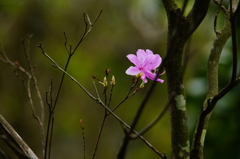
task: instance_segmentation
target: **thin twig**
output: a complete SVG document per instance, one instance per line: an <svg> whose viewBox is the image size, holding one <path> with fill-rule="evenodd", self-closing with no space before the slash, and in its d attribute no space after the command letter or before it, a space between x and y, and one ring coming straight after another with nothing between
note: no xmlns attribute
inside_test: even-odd
<svg viewBox="0 0 240 159"><path fill-rule="evenodd" d="M109 108L112 98L114 85L111 85L110 93L108 103L107 105Z"/></svg>
<svg viewBox="0 0 240 159"><path fill-rule="evenodd" d="M64 36L65 40L64 45L69 55L71 52L68 47L67 45L68 41L67 40L67 36L65 32L64 31ZM71 48L71 45L70 46Z"/></svg>
<svg viewBox="0 0 240 159"><path fill-rule="evenodd" d="M52 137L50 137L50 133L52 130L51 131L52 127L52 122L50 122L54 119L52 119L54 116L54 112L52 112L53 102L52 92L53 86L53 82L51 79L51 81L48 92L46 92L46 102L48 106L49 110L49 116L48 120L47 133L45 143L45 152L44 159L46 159L48 155L50 158L49 154L50 156L51 148L50 149L49 145L52 145L48 143L51 141L48 139Z"/></svg>
<svg viewBox="0 0 240 159"><path fill-rule="evenodd" d="M68 76L81 87L84 92L89 95L92 99L96 100L96 98L91 95L80 83L69 74L64 70L50 57L44 50L41 44L41 42L38 46L42 51L43 55L45 56L54 64L53 67L57 68L61 71Z"/></svg>
<svg viewBox="0 0 240 159"><path fill-rule="evenodd" d="M83 153L84 159L86 159L86 144L85 131L84 132L85 129L82 123L82 118L80 121L80 124L82 131L83 145Z"/></svg>
<svg viewBox="0 0 240 159"><path fill-rule="evenodd" d="M22 67L20 65L18 61L14 62L10 61L2 47L1 45L1 49L0 52L2 56L0 59L5 63L11 65L13 69L16 76L17 77L18 77L23 84L25 89L26 89L27 94L30 104L33 117L36 119L39 125L40 129L41 139L42 143L43 155L43 157L45 152L44 150L45 144L44 125L44 107L42 98L37 84L37 80L34 73L34 70L31 64L29 48L30 48L30 40L32 36L33 35L29 35L28 38L27 43L26 45L24 40L22 40L22 41L24 52L28 64L29 72ZM41 110L40 117L39 119L39 117L35 111L35 109L32 98L31 88L30 83L31 85L31 79L33 82L33 84L37 94L39 101ZM18 75L17 71L20 71L26 75L28 77L25 79Z"/></svg>
<svg viewBox="0 0 240 159"><path fill-rule="evenodd" d="M92 155L92 159L94 159L98 148L99 143L103 129L107 116L107 112L108 113L106 109L105 109L103 118L101 124L97 138L94 150ZM103 79L107 81L103 81L104 85L104 92L105 100L104 104L108 106L107 103L107 88L108 88L106 84L106 83L108 80L108 74L110 70L108 72L106 69L106 80L105 78ZM98 98L100 99L100 96L99 96L97 88L95 83L93 80L94 87Z"/></svg>
<svg viewBox="0 0 240 159"><path fill-rule="evenodd" d="M90 159L94 159L98 148L99 143L103 129L106 119L107 118L106 113L105 113L102 120L98 135L95 146L94 151L92 155L92 158Z"/></svg>
<svg viewBox="0 0 240 159"><path fill-rule="evenodd" d="M222 1L224 0L221 0L219 4L218 3L218 1L216 0L213 1L218 4L218 6L219 6L214 19L214 30L216 34L219 34L221 32L217 31L216 25L217 27L217 23L218 15L222 7Z"/></svg>
<svg viewBox="0 0 240 159"><path fill-rule="evenodd" d="M7 157L4 151L0 148L0 155L3 159L7 159Z"/></svg>
<svg viewBox="0 0 240 159"><path fill-rule="evenodd" d="M41 110L40 117L40 121L38 120L40 127L40 131L42 144L43 156L45 155L45 140L44 127L45 113L43 101L40 91L37 84L37 79L34 73L34 68L31 63L30 56L30 42L32 35L31 33L30 35L28 35L27 43L25 46L25 40L22 40L23 47L25 56L27 60L29 70L32 77L33 84L37 94L37 98L38 97ZM30 81L28 81L28 91L29 96L31 95L30 88ZM29 99L30 101L33 108L33 102L31 102L31 98Z"/></svg>
<svg viewBox="0 0 240 159"><path fill-rule="evenodd" d="M85 30L82 37L79 41L71 54L74 54L77 49L82 42L87 36L91 31L94 25L99 18L101 14L103 11L102 9L96 17L93 23L92 24L87 13L84 12L83 14L84 18L85 26ZM90 24L90 26L88 29L88 24Z"/></svg>
<svg viewBox="0 0 240 159"><path fill-rule="evenodd" d="M156 125L157 122L162 119L162 118L167 111L170 105L170 104L169 100L168 102L165 106L164 108L159 115L155 117L155 118L151 123L141 130L139 131L139 135L142 135L152 128L155 124ZM132 139L134 139L138 137L137 135L135 136L131 136Z"/></svg>
<svg viewBox="0 0 240 159"><path fill-rule="evenodd" d="M85 13L83 14L84 18L85 26L85 30L83 34L73 51L72 50L72 44L68 50L67 43L67 36L65 32L64 31L65 42L64 44L67 51L69 55L67 61L65 65L64 71L66 71L70 62L72 56L76 51L79 46L82 42L87 36L91 31L93 27L93 26L97 20L100 16L102 12L102 9L99 14L97 16L92 24L87 14ZM52 105L50 113L48 122L47 137L47 139L49 135L52 134L54 123L54 111L58 101L61 90L63 83L65 75L65 73L63 73L62 78L61 78L57 93L55 100L54 105ZM40 49L41 47L42 52L45 52L41 46L41 44L39 44ZM50 151L48 151L49 155L48 153L49 158L47 159L50 159ZM50 140L49 143L51 143L52 137L50 137L49 140ZM90 25L89 29L88 27L88 22ZM85 19L88 18L88 21ZM48 145L49 149L51 148ZM52 125L51 126L51 127L48 126ZM45 142L48 143L48 141ZM47 153L46 151L45 153ZM46 159L46 157L44 158Z"/></svg>
<svg viewBox="0 0 240 159"><path fill-rule="evenodd" d="M48 55L46 53L43 49L42 52L49 60L53 62L55 68L59 69L59 70L65 74L73 81L82 89L83 89L86 94L91 98L97 102L99 104L111 114L123 125L127 128L130 129L130 126L127 124L119 117L109 108L102 102L98 94L98 98L96 98L87 91L78 81L65 71ZM155 148L149 143L148 142L146 139L141 136L138 137L149 147L157 154L160 156L166 156L164 155L163 155ZM137 136L138 134L134 129L133 131ZM41 45L38 46L41 48Z"/></svg>
<svg viewBox="0 0 240 159"><path fill-rule="evenodd" d="M123 100L112 110L113 112L123 103L130 97L134 95L135 94L137 90L135 91L132 92L134 93L130 94L132 91L134 87L135 87L139 80L139 78L137 78L136 80L135 78L133 85L132 85L127 93L127 94Z"/></svg>

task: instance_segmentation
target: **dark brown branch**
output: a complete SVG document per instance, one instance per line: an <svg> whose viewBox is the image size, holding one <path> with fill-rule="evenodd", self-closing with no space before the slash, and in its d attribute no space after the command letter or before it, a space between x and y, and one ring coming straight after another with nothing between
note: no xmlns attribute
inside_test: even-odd
<svg viewBox="0 0 240 159"><path fill-rule="evenodd" d="M176 7L175 1L168 1L164 0L163 3L166 10L168 21L168 34L167 49L166 54L167 54L165 67L166 71L167 79L168 92L168 96L170 103L170 112L171 124L172 154L172 158L176 158L181 159L189 158L190 152L189 148L190 148L187 121L186 103L186 99L185 90L183 82L184 71L184 67L182 63L183 57L183 50L186 42L190 36L196 29L200 24L206 15L210 2L210 0L195 0L194 4L189 14L185 18L181 10L177 5Z"/></svg>
<svg viewBox="0 0 240 159"><path fill-rule="evenodd" d="M222 6L222 2L223 0L220 1L220 3L216 0L213 1L219 6L219 7L216 13L214 20L214 30L216 34L219 34L221 32L217 31L217 27L216 29L217 26L217 23L218 15L221 9L221 8L225 8ZM226 14L226 13L225 12L225 14Z"/></svg>
<svg viewBox="0 0 240 159"><path fill-rule="evenodd" d="M86 144L85 131L84 132L85 129L82 123L82 119L80 119L80 126L82 130L83 146L83 158L86 159Z"/></svg>
<svg viewBox="0 0 240 159"><path fill-rule="evenodd" d="M151 123L141 130L139 131L139 135L142 135L152 128L153 126L157 124L157 122L159 122L167 111L169 109L170 103L168 102L164 107L164 109L160 112L158 116L156 116L156 117ZM133 136L133 134L131 138L133 139L138 138L138 135Z"/></svg>
<svg viewBox="0 0 240 159"><path fill-rule="evenodd" d="M188 26L187 27L186 34L189 36L195 31L205 17L207 13L209 7L210 1L211 0L195 0L193 7L190 12L187 16L187 18L186 16Z"/></svg>
<svg viewBox="0 0 240 159"><path fill-rule="evenodd" d="M137 87L135 90L135 91L132 92L133 88L135 87L139 80L139 78L135 78L133 84L130 88L126 96L118 105L114 107L112 111L114 112L117 108L129 98L134 95L137 91Z"/></svg>

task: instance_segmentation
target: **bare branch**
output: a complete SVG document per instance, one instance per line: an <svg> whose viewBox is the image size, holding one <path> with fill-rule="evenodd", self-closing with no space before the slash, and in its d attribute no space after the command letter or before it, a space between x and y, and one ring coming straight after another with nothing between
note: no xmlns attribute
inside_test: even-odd
<svg viewBox="0 0 240 159"><path fill-rule="evenodd" d="M65 71L48 55L46 53L42 47L40 43L39 46L41 48L42 52L49 60L53 62L55 68L59 69L59 70L65 74L73 81L82 89L83 89L86 94L88 94L88 96L94 100L103 107L111 114L123 125L127 128L130 129L130 126L127 124L111 110L110 109L110 108L103 103L99 97L97 98L96 98L87 91L78 81ZM138 137L142 140L142 141L156 153L160 156L164 156L162 157L163 159L165 155L163 155L149 143L148 142L146 139L141 136ZM134 129L133 131L137 136L138 134Z"/></svg>
<svg viewBox="0 0 240 159"><path fill-rule="evenodd" d="M196 29L200 24L206 15L209 7L210 1L211 0L195 0L193 7L190 12L187 16L186 18L187 18L188 27L187 31L187 35L190 36Z"/></svg>
<svg viewBox="0 0 240 159"><path fill-rule="evenodd" d="M203 149L206 132L211 114L219 99L220 99L230 91L233 87L239 83L239 79L236 79L236 75L237 61L235 61L235 58L237 58L237 51L236 44L233 44L233 68L232 77L229 83L219 92L218 91L218 62L223 48L226 42L231 35L232 32L232 41L233 43L237 43L236 38L236 32L233 30L236 29L233 25L235 25L234 21L237 20L231 15L229 15L229 12L224 12L225 14L225 23L221 31L217 35L216 33L216 38L213 44L208 61L207 68L208 87L208 91L206 99L206 102L203 104L201 112L198 120L193 139L191 154L191 158L198 159L202 159L203 157ZM232 11L232 9L230 9L230 14ZM229 20L229 17L233 17ZM231 7L229 8L233 8L232 4Z"/></svg>
<svg viewBox="0 0 240 159"><path fill-rule="evenodd" d="M133 84L130 88L125 98L111 111L114 111L123 103L129 98L135 94L138 90L138 88L134 89L136 90L132 92L133 88L135 87L139 80L139 78L135 78L137 79L134 79L134 83Z"/></svg>
<svg viewBox="0 0 240 159"><path fill-rule="evenodd" d="M9 135L14 141L15 145L21 149L21 151L26 158L37 159L38 159L38 158L31 149L24 141L19 135L12 127L4 118L0 113L0 125L4 130L6 135ZM14 148L13 150L15 152L16 152ZM15 155L19 155L18 153Z"/></svg>
<svg viewBox="0 0 240 159"><path fill-rule="evenodd" d="M91 23L89 16L84 11L83 17L84 15L85 26L85 30L82 37L81 38L74 49L72 53L71 51L71 55L73 55L79 46L82 42L87 36L91 31L94 25L100 16L103 11L102 9L96 17L93 23ZM90 27L88 29L88 25L89 23Z"/></svg>
<svg viewBox="0 0 240 159"><path fill-rule="evenodd" d="M1 45L0 52L2 56L1 59L4 63L11 65L15 74L17 78L19 78L22 83L23 83L24 87L26 90L27 94L30 104L33 117L38 121L40 128L41 139L42 143L43 155L44 156L45 139L44 130L44 106L42 98L37 84L37 80L34 73L34 69L31 64L30 59L30 53L29 49L30 45L30 40L32 36L33 35L29 35L27 40L27 44L25 44L25 40L22 39L22 42L25 56L27 60L29 72L22 67L20 65L18 61L14 62L13 62L10 60L9 59L5 53ZM30 87L31 81L32 79L33 83L33 84L37 94L40 106L41 113L40 114L40 118L35 111L35 107L32 99L31 86ZM26 75L27 78L24 77L24 78L19 75L18 73L19 71Z"/></svg>
<svg viewBox="0 0 240 159"><path fill-rule="evenodd" d="M155 125L157 124L157 122L161 120L164 115L167 111L170 105L170 104L169 100L168 103L165 105L163 110L154 118L152 122L140 131L139 130L139 135L142 135L148 131ZM139 136L132 136L133 139L137 138Z"/></svg>

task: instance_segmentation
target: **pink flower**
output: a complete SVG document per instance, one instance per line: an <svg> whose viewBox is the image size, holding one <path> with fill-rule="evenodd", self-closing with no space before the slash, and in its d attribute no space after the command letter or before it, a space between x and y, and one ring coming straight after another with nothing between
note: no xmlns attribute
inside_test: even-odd
<svg viewBox="0 0 240 159"><path fill-rule="evenodd" d="M136 66L131 66L126 70L126 74L134 76L139 74L141 75L141 79L145 82L143 83L147 83L147 78L154 80L156 76L156 68L159 67L162 61L162 58L157 54L153 54L153 52L152 51L147 49L146 51L139 49L136 54L138 55L131 54L127 55L127 58ZM165 81L163 80L158 78L156 81L162 83Z"/></svg>

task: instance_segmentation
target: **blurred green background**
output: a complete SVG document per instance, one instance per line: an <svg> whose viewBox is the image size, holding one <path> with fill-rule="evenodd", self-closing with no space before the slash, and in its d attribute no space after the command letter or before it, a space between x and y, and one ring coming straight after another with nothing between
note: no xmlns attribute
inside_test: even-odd
<svg viewBox="0 0 240 159"><path fill-rule="evenodd" d="M64 68L68 55L64 46L65 41L63 31L67 34L69 44L75 46L82 35L85 28L83 12L87 13L92 21L99 12L103 10L102 14L90 34L83 42L73 56L67 71L78 80L90 93L95 95L92 74L102 80L107 68L111 69L110 76L114 75L116 79L116 85L113 92L112 107L118 104L125 96L131 85L131 77L125 74L126 69L132 65L125 56L129 54L134 54L139 49L149 49L163 57L165 56L167 32L167 21L162 2L157 0L124 0L120 1L106 0L54 0L50 1L44 0L6 0L0 2L0 41L8 57L13 61L18 61L22 67L27 68L27 64L20 39L26 39L28 34L33 34L30 46L31 61L36 67L35 73L37 78L41 93L44 99L52 78L53 80L53 93L55 97L62 73L51 66L50 61L43 56L37 46L40 41L46 52ZM83 146L82 133L79 122L82 118L85 129L86 145L86 155L89 159L93 152L102 117L104 112L103 108L90 99L77 85L66 77L55 113L55 123L52 147L52 158L83 158ZM20 135L40 158L42 154L39 127L37 123L32 116L29 101L25 90L20 80L16 78L11 67L0 61L0 112L17 131ZM185 81L187 96L187 104L189 115L189 132L191 137L198 114L206 94L206 63L215 35L213 29L213 19L218 6L211 4L208 14L191 39L190 52L196 53L190 61L186 70ZM240 131L239 122L240 110L239 85L229 93L229 94L219 101L210 122L205 145L205 159L218 158L240 158ZM96 158L110 159L115 158L121 144L124 134L118 121L109 116L105 125ZM167 112L163 119L147 133L143 136L161 152L165 152L169 157L171 150L169 114ZM166 83L158 84L142 116L137 128L139 130L151 121L163 108L167 101ZM137 109L151 81L144 88L124 103L116 112L123 120L130 124ZM219 87L222 88L229 80L231 68L231 41L228 42L223 51L219 67ZM145 145L141 140L137 139L130 144L126 159L160 158ZM35 107L39 113L36 93L32 90ZM219 14L218 29L221 29L223 22L223 15ZM11 153L4 143L0 141L1 149ZM192 5L192 1L190 0L186 12L187 13ZM100 93L104 90L99 83L98 88ZM183 1L178 1L180 7ZM46 103L46 116L48 115ZM165 80L165 74L161 77Z"/></svg>

